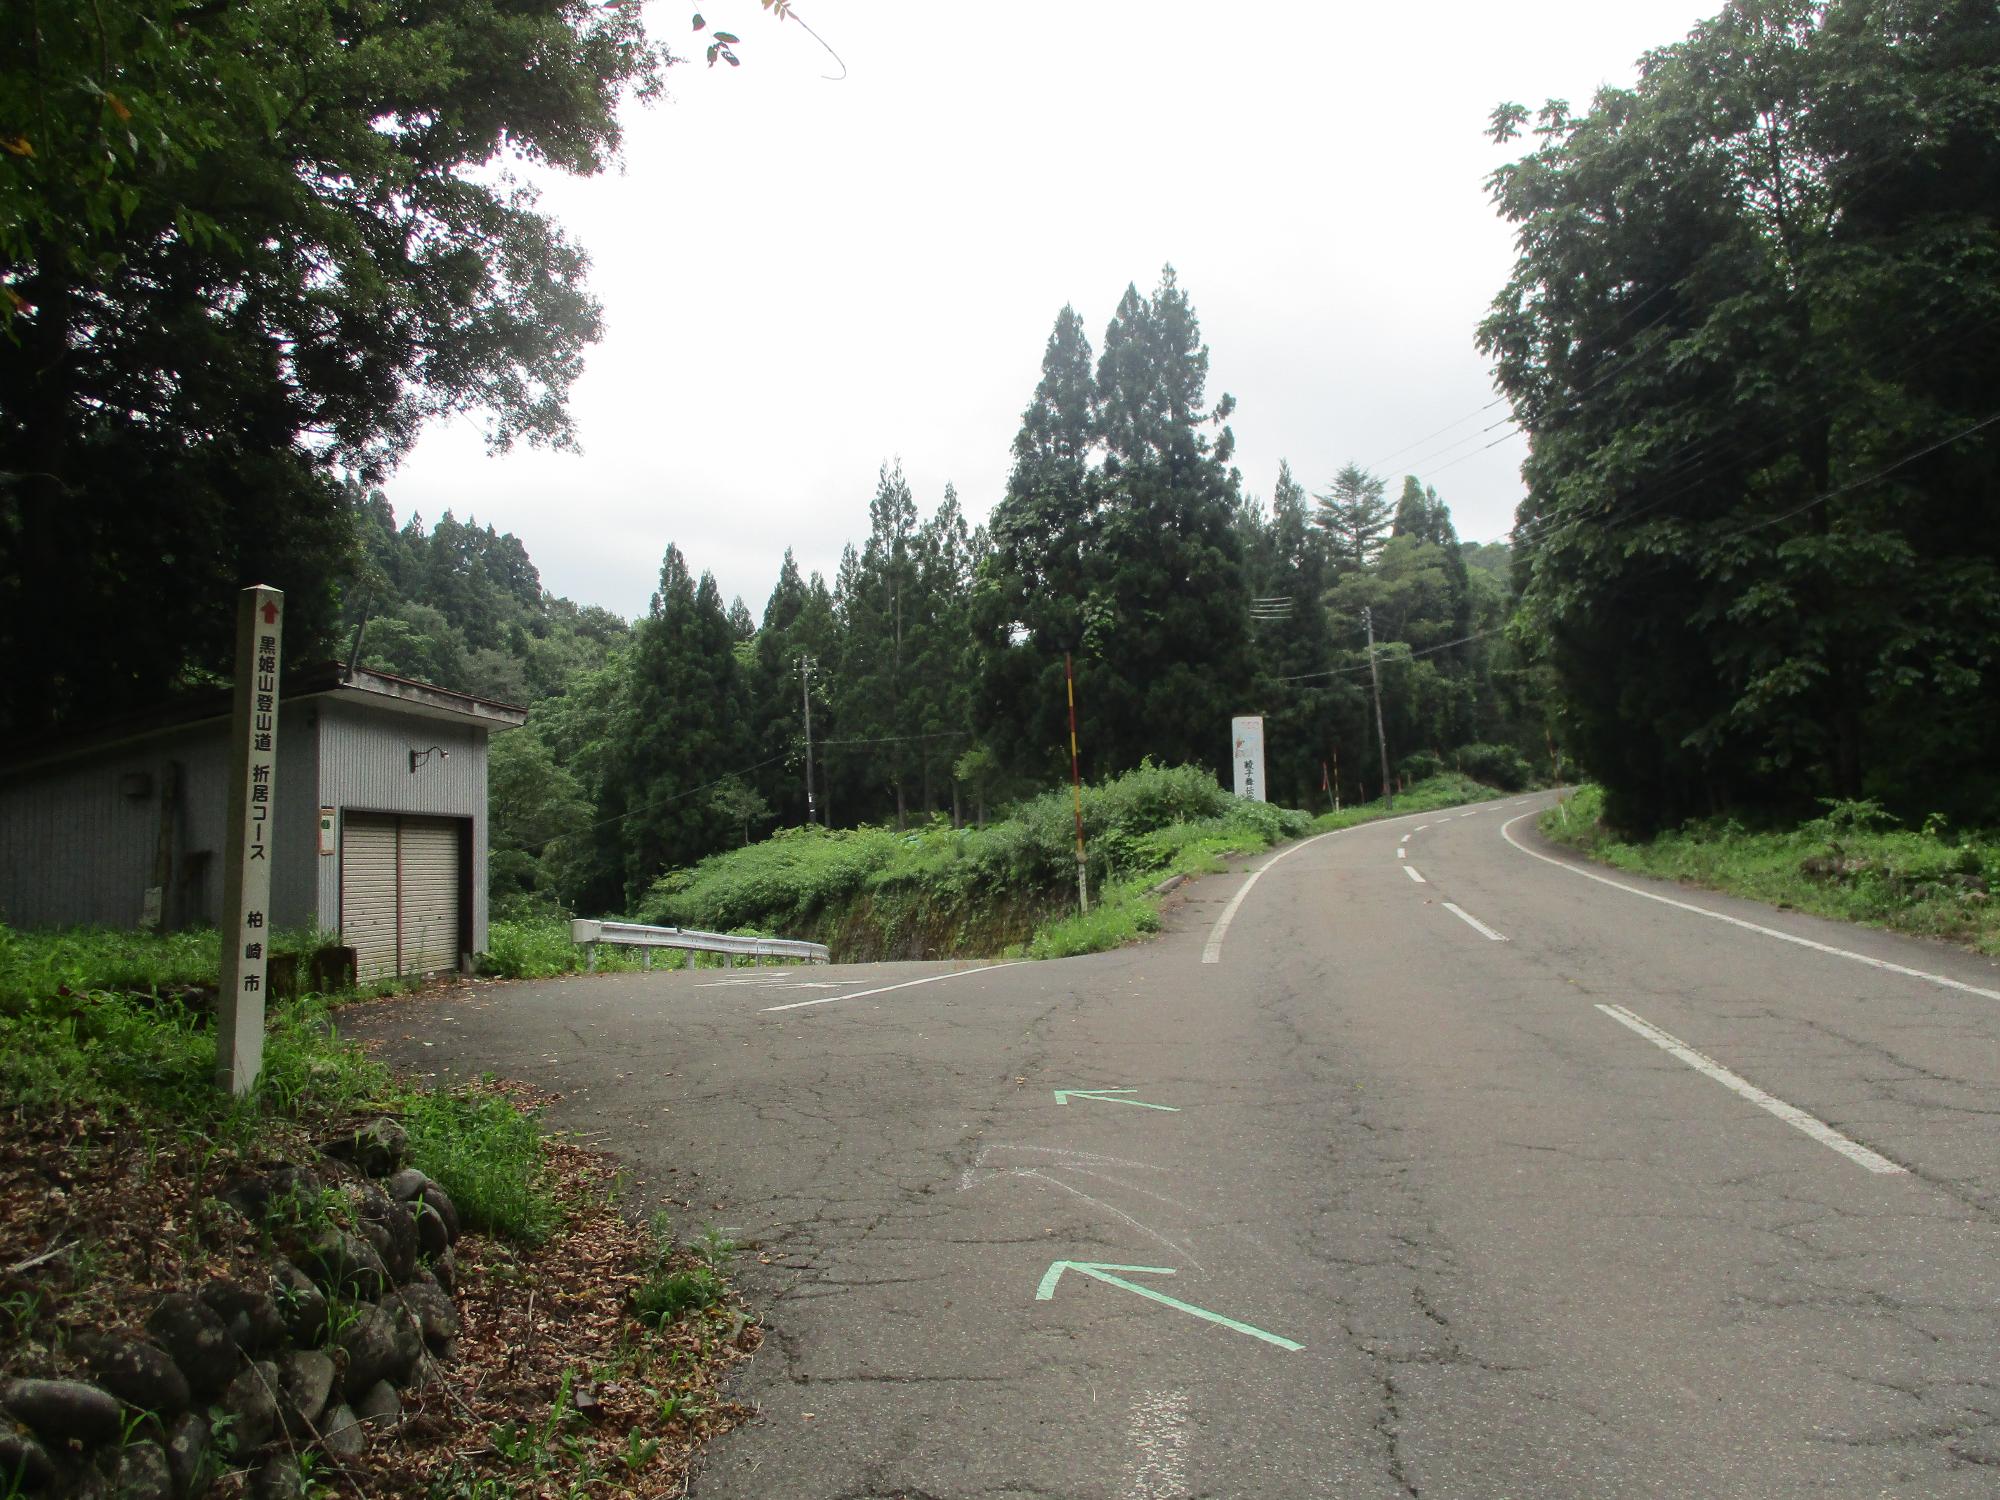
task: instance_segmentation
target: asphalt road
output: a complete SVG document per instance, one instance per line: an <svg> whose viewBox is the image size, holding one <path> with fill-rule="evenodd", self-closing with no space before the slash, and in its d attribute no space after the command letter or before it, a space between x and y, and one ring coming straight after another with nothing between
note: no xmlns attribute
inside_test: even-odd
<svg viewBox="0 0 2000 1500"><path fill-rule="evenodd" d="M717 1444L695 1484L697 1500L1191 1499L1198 1497L1994 1496L2000 1493L2000 966L1958 952L1568 863L1532 836L1536 798L1349 829L1184 888L1158 941L1089 959L998 967L942 964L617 976L499 987L376 1011L365 1023L398 1059L443 1072L494 1070L564 1092L556 1117L698 1201L694 1214L764 1248L740 1268L770 1330L742 1391L764 1418Z"/></svg>

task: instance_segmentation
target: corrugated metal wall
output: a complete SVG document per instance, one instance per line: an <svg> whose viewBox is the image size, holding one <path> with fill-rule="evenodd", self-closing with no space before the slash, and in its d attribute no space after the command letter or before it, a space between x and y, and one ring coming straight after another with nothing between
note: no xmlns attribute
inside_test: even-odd
<svg viewBox="0 0 2000 1500"><path fill-rule="evenodd" d="M355 952L357 976L365 981L400 974L426 974L458 968L461 958L464 871L461 862L467 820L346 811L342 812L340 856L342 862L341 935Z"/></svg>
<svg viewBox="0 0 2000 1500"><path fill-rule="evenodd" d="M227 723L219 722L160 735L0 781L0 920L15 926L138 925L153 872L164 770L170 761L184 768L170 914L188 924L212 924L220 916L227 765ZM487 943L487 730L363 706L314 699L286 704L281 716L274 819L272 919L280 928L339 927L340 855L318 853L318 808L465 818L471 823L471 937L475 951ZM451 752L410 771L409 752L434 745ZM144 795L127 795L123 780L130 774L148 778ZM181 878L192 870L200 877L185 887Z"/></svg>
<svg viewBox="0 0 2000 1500"><path fill-rule="evenodd" d="M426 814L472 820L471 938L475 952L487 942L487 731L481 727L432 720L351 704L325 703L322 708L319 768L319 801L344 811ZM321 860L325 875L319 890L321 924L331 929L339 925L338 856ZM408 754L434 745L449 752L448 757L432 756L413 773Z"/></svg>
<svg viewBox="0 0 2000 1500"><path fill-rule="evenodd" d="M184 925L212 924L221 913L222 842L227 798L227 725L221 722L176 731L33 771L0 785L0 920L16 926L138 925L153 872L161 815L161 795L169 762L181 765L181 807L174 850L174 886L169 892L169 916ZM316 913L317 759L311 705L288 705L280 720L277 804L274 811L272 919L281 928L304 926ZM126 777L144 777L145 795L127 795Z"/></svg>

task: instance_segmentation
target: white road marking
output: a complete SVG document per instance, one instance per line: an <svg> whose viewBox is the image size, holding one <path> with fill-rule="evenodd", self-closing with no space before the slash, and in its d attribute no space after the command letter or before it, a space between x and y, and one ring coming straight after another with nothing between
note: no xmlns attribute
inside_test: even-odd
<svg viewBox="0 0 2000 1500"><path fill-rule="evenodd" d="M1408 858L1406 849L1399 847L1396 852L1397 857L1399 860Z"/></svg>
<svg viewBox="0 0 2000 1500"><path fill-rule="evenodd" d="M1502 942L1510 941L1506 937L1472 916L1454 903L1444 902L1443 907L1490 940Z"/></svg>
<svg viewBox="0 0 2000 1500"><path fill-rule="evenodd" d="M1428 883L1422 875L1418 872L1414 866L1406 864L1402 867L1406 875L1410 877L1416 884Z"/></svg>
<svg viewBox="0 0 2000 1500"><path fill-rule="evenodd" d="M1885 1175L1906 1173L1907 1168L1858 1143L1818 1119L1760 1089L1732 1071L1624 1007L1599 1003L1596 1008L1703 1074L1871 1172Z"/></svg>
<svg viewBox="0 0 2000 1500"><path fill-rule="evenodd" d="M1311 844L1352 829L1330 831L1294 845L1278 854L1254 871L1224 909L1204 947L1202 958L1203 964L1213 964L1219 962L1223 942L1230 926L1246 898L1265 872L1286 858Z"/></svg>
<svg viewBox="0 0 2000 1500"><path fill-rule="evenodd" d="M1135 1453L1126 1470L1123 1500L1183 1500L1189 1493L1186 1459L1190 1397L1185 1390L1143 1393L1134 1403L1129 1422L1129 1435Z"/></svg>
<svg viewBox="0 0 2000 1500"><path fill-rule="evenodd" d="M1381 825L1424 814L1412 813L1396 818L1377 820L1313 836L1280 852L1254 871L1224 909L1204 947L1202 958L1204 964L1219 963L1224 939L1237 913L1252 889L1266 871L1293 854L1319 841L1363 829L1378 829Z"/></svg>
<svg viewBox="0 0 2000 1500"><path fill-rule="evenodd" d="M705 982L693 987L700 988L736 987L749 988L823 989L840 988L843 981L799 981L787 983L784 979L773 976L739 978Z"/></svg>
<svg viewBox="0 0 2000 1500"><path fill-rule="evenodd" d="M868 997L893 991L992 971L1017 965L1027 961L1017 960L1004 963L986 965L975 969L959 970L847 994L820 997L815 999L762 1008L764 1013L794 1010L852 999Z"/></svg>
<svg viewBox="0 0 2000 1500"><path fill-rule="evenodd" d="M1677 909L1710 918L1821 953L2000 1002L2000 991L1983 987L1823 943L1617 881L1526 847L1511 835L1514 824L1539 814L1539 809L1506 822L1500 831L1507 842L1520 852L1578 876Z"/></svg>
<svg viewBox="0 0 2000 1500"><path fill-rule="evenodd" d="M1426 824L1424 825L1419 825L1415 831L1416 832L1422 832L1432 825Z"/></svg>
<svg viewBox="0 0 2000 1500"><path fill-rule="evenodd" d="M1405 834L1399 842L1404 845L1408 843L1413 834Z"/></svg>

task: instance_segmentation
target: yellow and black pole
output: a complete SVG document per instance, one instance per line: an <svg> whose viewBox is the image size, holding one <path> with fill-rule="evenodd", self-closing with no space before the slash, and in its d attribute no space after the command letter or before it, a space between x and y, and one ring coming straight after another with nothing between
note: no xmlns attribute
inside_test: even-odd
<svg viewBox="0 0 2000 1500"><path fill-rule="evenodd" d="M1069 717L1075 826L1076 866L1080 914L1088 914L1087 866L1081 803L1080 776L1073 664L1071 654L1065 652L1065 667Z"/></svg>

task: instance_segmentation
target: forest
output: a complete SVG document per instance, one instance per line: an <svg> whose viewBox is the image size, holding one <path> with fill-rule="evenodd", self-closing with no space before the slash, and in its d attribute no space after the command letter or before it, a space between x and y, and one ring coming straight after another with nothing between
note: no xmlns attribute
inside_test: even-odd
<svg viewBox="0 0 2000 1500"><path fill-rule="evenodd" d="M2000 443L2000 10L1968 0L1916 7L1887 0L1739 0L1683 41L1646 55L1635 88L1603 90L1588 107L1502 105L1492 120L1496 140L1531 133L1535 147L1492 179L1495 206L1518 227L1519 260L1479 335L1531 447L1514 538L1523 627L1552 671L1561 735L1607 789L1606 817L1643 834L1699 817L1767 821L1812 817L1824 800L1865 800L1914 823L1936 813L1964 827L2000 821Z"/></svg>
<svg viewBox="0 0 2000 1500"><path fill-rule="evenodd" d="M0 731L31 738L218 684L230 667L227 622L205 602L254 580L287 590L293 662L346 655L532 707L529 727L496 742L496 873L511 901L620 910L662 870L787 825L971 820L1068 775L1067 662L1073 664L1086 777L1154 762L1220 767L1231 715L1267 716L1270 794L1301 807L1444 765L1507 784L1566 762L1602 782L1606 819L1640 835L1698 818L1796 822L1830 800L1977 826L2000 811L2000 425L2000 17L1989 0L1737 0L1587 104L1496 108L1492 139L1526 145L1488 184L1518 255L1476 336L1527 450L1524 499L1506 545L1461 543L1444 499L1415 475L1242 475L1192 298L1169 266L1148 294L1128 285L1096 342L1073 307L1057 312L999 495L915 495L895 461L855 480L855 538L829 579L783 558L761 610L731 599L666 537L652 607L637 621L547 595L522 540L457 518L396 518L382 488L425 423L476 414L493 446L573 443L566 399L601 328L580 251L515 178L480 170L502 153L585 176L616 159L620 97L657 92L670 58L630 7L544 6L516 24L473 0L444 0L407 25L373 17L367 48L270 7L205 7L174 29L123 1L42 16L36 50L0 59L0 96L34 125L0 141ZM438 56L533 55L494 89ZM65 85L113 66L125 92Z"/></svg>
<svg viewBox="0 0 2000 1500"><path fill-rule="evenodd" d="M1364 610L1373 622L1392 780L1454 766L1502 785L1523 786L1545 755L1535 672L1507 641L1506 549L1460 544L1443 500L1412 477L1392 501L1384 479L1349 464L1313 496L1282 467L1269 496L1250 496L1229 460L1228 398L1206 405L1206 351L1192 304L1169 268L1150 298L1128 287L1095 359L1075 311L1059 313L1015 443L1013 474L987 525L972 525L953 489L921 505L897 464L884 464L866 506L867 535L845 550L831 582L785 556L757 614L669 543L648 613L634 623L545 593L521 539L451 517L400 524L380 491L354 491L364 554L341 627L368 665L531 707L528 726L495 740L492 765L493 881L503 909L628 910L662 872L786 826L972 822L1069 776L1066 656L1075 669L1083 775L1100 779L1151 761L1224 770L1232 715L1265 714L1270 795L1289 806L1326 808L1337 791L1348 802L1380 793L1383 771L1370 702ZM806 790L806 706L812 717L813 797Z"/></svg>

